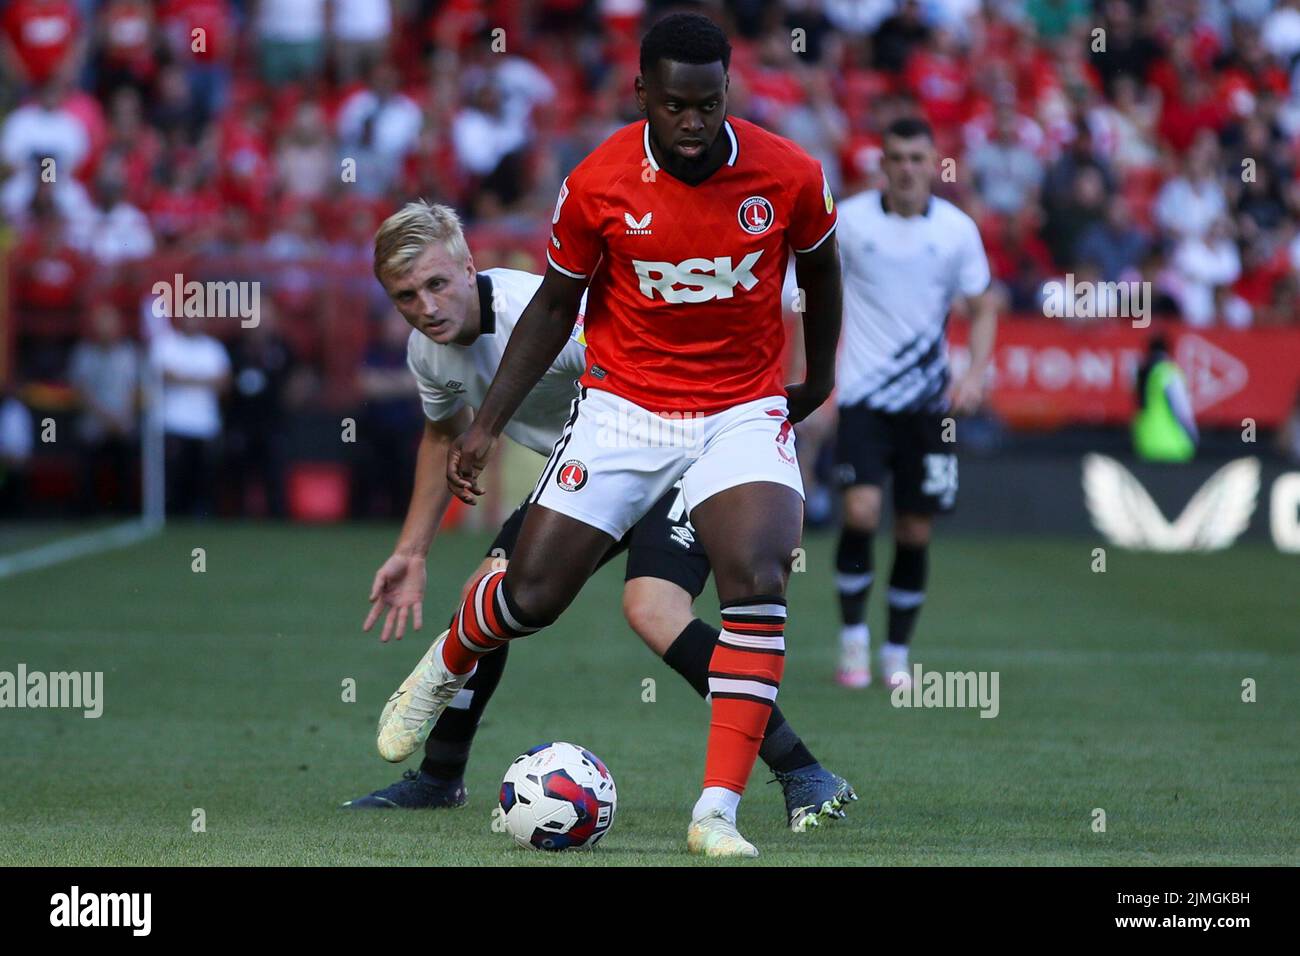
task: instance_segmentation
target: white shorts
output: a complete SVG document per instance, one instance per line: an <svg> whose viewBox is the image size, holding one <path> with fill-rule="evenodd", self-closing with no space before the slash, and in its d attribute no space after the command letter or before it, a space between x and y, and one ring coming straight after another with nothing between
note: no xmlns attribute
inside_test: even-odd
<svg viewBox="0 0 1300 956"><path fill-rule="evenodd" d="M804 494L785 397L762 398L709 415L660 416L611 393L583 387L574 403L573 411L529 500L604 531L618 541L680 478L688 512L720 491L753 482L775 482Z"/></svg>

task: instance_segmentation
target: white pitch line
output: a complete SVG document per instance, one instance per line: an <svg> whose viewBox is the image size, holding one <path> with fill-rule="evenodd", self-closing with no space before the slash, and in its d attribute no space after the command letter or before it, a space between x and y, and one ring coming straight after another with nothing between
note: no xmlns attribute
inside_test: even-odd
<svg viewBox="0 0 1300 956"><path fill-rule="evenodd" d="M161 531L161 523L140 519L70 538L59 540L10 555L0 556L0 579L56 565L79 558L131 545L152 537Z"/></svg>

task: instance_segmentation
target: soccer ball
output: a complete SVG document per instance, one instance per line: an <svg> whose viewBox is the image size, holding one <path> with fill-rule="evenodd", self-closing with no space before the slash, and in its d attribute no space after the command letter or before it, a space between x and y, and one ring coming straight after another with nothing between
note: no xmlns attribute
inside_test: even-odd
<svg viewBox="0 0 1300 956"><path fill-rule="evenodd" d="M588 750L567 742L540 744L516 758L509 767L502 782L499 800L506 829L520 846L551 851L589 848L595 845L611 827L616 807L616 790L613 778L602 761Z"/></svg>

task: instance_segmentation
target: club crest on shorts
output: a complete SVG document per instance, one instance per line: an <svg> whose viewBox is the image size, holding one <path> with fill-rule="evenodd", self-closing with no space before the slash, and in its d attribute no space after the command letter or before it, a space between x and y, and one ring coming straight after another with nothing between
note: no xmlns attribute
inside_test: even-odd
<svg viewBox="0 0 1300 956"><path fill-rule="evenodd" d="M744 200L741 204L738 211L738 221L741 227L749 234L758 235L766 231L771 225L774 219L774 211L770 202L762 196L753 196Z"/></svg>
<svg viewBox="0 0 1300 956"><path fill-rule="evenodd" d="M791 422L788 419L783 422L778 434L775 439L777 452L785 462L793 464L795 460L794 456L786 447L793 429Z"/></svg>
<svg viewBox="0 0 1300 956"><path fill-rule="evenodd" d="M573 492L580 490L587 483L588 473L585 464L578 460L572 459L563 463L557 472L556 483L562 490Z"/></svg>

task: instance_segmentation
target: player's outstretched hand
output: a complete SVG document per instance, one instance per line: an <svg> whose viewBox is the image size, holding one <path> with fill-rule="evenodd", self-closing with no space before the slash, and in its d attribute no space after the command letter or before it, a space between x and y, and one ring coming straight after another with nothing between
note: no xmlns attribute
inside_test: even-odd
<svg viewBox="0 0 1300 956"><path fill-rule="evenodd" d="M363 630L368 633L386 608L387 612L380 638L381 642L387 642L393 635L398 641L404 635L409 614L413 619L414 630L422 629L422 605L426 580L425 562L423 558L394 553L376 573L369 597L371 607L363 625Z"/></svg>
<svg viewBox="0 0 1300 956"><path fill-rule="evenodd" d="M797 424L809 416L829 398L833 388L829 386L822 386L815 383L805 382L786 386L789 419L792 424Z"/></svg>
<svg viewBox="0 0 1300 956"><path fill-rule="evenodd" d="M477 429L472 426L453 442L447 458L447 482L452 494L468 505L477 505L476 497L484 495L484 490L478 485L478 477L485 467L495 440L489 433Z"/></svg>
<svg viewBox="0 0 1300 956"><path fill-rule="evenodd" d="M956 414L965 415L971 414L978 410L984 398L984 379L982 375L976 376L967 373L955 382L951 387L949 395L949 401L952 409Z"/></svg>

